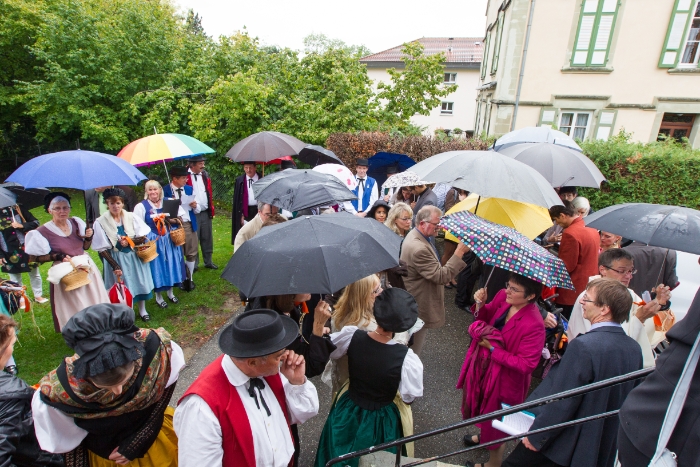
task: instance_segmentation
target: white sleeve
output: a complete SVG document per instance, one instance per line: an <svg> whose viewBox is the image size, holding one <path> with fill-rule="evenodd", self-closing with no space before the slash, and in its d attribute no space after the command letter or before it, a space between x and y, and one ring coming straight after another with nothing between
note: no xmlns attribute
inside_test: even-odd
<svg viewBox="0 0 700 467"><path fill-rule="evenodd" d="M572 341L577 335L589 332L591 325L589 321L583 317L583 313L580 301L583 293L577 298L573 307L568 326L567 333L567 337Z"/></svg>
<svg viewBox="0 0 700 467"><path fill-rule="evenodd" d="M86 228L86 223L81 219L77 217L73 216L72 218L77 222L79 229L79 235L84 237Z"/></svg>
<svg viewBox="0 0 700 467"><path fill-rule="evenodd" d="M93 239L91 246L92 249L99 252L112 249L113 247L108 239L104 230L98 220L96 220L93 225L94 232Z"/></svg>
<svg viewBox="0 0 700 467"><path fill-rule="evenodd" d="M146 236L150 232L150 228L143 219L143 216L139 216L134 213L133 217L132 215L134 226L133 225L135 236Z"/></svg>
<svg viewBox="0 0 700 467"><path fill-rule="evenodd" d="M136 217L143 221L145 220L146 211L142 203L140 201L133 209L132 214Z"/></svg>
<svg viewBox="0 0 700 467"><path fill-rule="evenodd" d="M40 398L40 391L36 391L32 399L32 414L34 425L35 433L40 446L44 450L53 453L65 453L71 451L77 447L89 433L76 425L73 419L62 412L44 403Z"/></svg>
<svg viewBox="0 0 700 467"><path fill-rule="evenodd" d="M346 211L351 213L352 214L357 214L357 210L354 207L350 201L346 201L342 203L342 205L345 210Z"/></svg>
<svg viewBox="0 0 700 467"><path fill-rule="evenodd" d="M631 313L628 321L622 324L623 329L627 332L628 336L638 342L642 350L643 362L643 368L649 368L655 366L655 363L650 341L646 329L646 322L643 324L635 314ZM653 318L649 318L647 322L651 321L653 324Z"/></svg>
<svg viewBox="0 0 700 467"><path fill-rule="evenodd" d="M409 349L404 360L401 373L401 380L399 386L399 392L403 401L407 403L411 403L418 397L423 397L423 364L417 355L410 349Z"/></svg>
<svg viewBox="0 0 700 467"><path fill-rule="evenodd" d="M178 466L185 467L221 466L223 459L222 434L220 423L206 402L200 397L194 394L186 397L178 404L174 414L173 425L178 438Z"/></svg>
<svg viewBox="0 0 700 467"><path fill-rule="evenodd" d="M166 387L168 387L177 382L181 369L185 366L185 362L184 353L180 346L176 342L172 341L170 343L172 348L170 365L171 363L171 370L169 378Z"/></svg>
<svg viewBox="0 0 700 467"><path fill-rule="evenodd" d="M180 219L185 219L189 220L189 214L188 212L184 210L184 209L181 204L178 208L178 217L182 218Z"/></svg>
<svg viewBox="0 0 700 467"><path fill-rule="evenodd" d="M36 230L33 230L25 234L25 252L30 255L38 256L45 255L50 253L51 249L50 245L47 239L40 233Z"/></svg>
<svg viewBox="0 0 700 467"><path fill-rule="evenodd" d="M283 374L280 373L280 377L283 383L287 405L290 415L291 424L301 424L318 414L319 406L319 401L316 388L308 379L301 385L292 385Z"/></svg>
<svg viewBox="0 0 700 467"><path fill-rule="evenodd" d="M333 351L330 356L331 359L337 359L341 357L346 354L351 341L353 334L358 330L358 326L344 326L341 330L330 335L331 342L336 346L336 350Z"/></svg>
<svg viewBox="0 0 700 467"><path fill-rule="evenodd" d="M378 188L376 180L375 179L375 183L372 189L368 207L368 209L372 209L371 208L378 199Z"/></svg>

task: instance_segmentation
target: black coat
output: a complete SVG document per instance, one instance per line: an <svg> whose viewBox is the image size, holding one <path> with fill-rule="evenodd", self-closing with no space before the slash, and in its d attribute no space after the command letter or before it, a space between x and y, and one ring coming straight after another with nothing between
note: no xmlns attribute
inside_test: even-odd
<svg viewBox="0 0 700 467"><path fill-rule="evenodd" d="M642 353L638 343L624 333L620 327L607 326L594 329L571 341L561 361L555 365L543 381L528 398L529 401L642 369ZM556 431L545 432L537 435L528 436L529 441L546 457L560 465L575 467L613 467L617 446L616 439L619 423L615 416L601 420L593 421ZM635 382L627 382L581 396L567 399L542 406L531 410L537 416L530 430L533 430L618 409L634 386Z"/></svg>
<svg viewBox="0 0 700 467"><path fill-rule="evenodd" d="M24 251L23 244L18 237L17 232L21 232L24 234L39 227L39 223L29 210L25 210L21 205L16 207L6 207L0 209L0 235L2 235L7 250L0 248L0 258L4 258L6 263L2 266L2 272L6 272L16 274L30 271L29 260L29 256ZM10 226L18 207L21 215L24 219L22 223L22 228L17 229Z"/></svg>
<svg viewBox="0 0 700 467"><path fill-rule="evenodd" d="M89 223L98 219L101 215L99 211L101 193L99 193L93 189L85 190L84 196L85 202L86 221ZM126 198L123 209L127 211L132 212L134 208L139 201L132 187L126 186L115 186L115 188L120 188L125 192Z"/></svg>
<svg viewBox="0 0 700 467"><path fill-rule="evenodd" d="M235 179L234 194L232 208L232 231L231 244L235 244L235 237L242 226L240 218L243 213L243 191L246 177L245 173ZM262 174L257 173L259 179L262 178Z"/></svg>
<svg viewBox="0 0 700 467"><path fill-rule="evenodd" d="M413 219L413 226L415 226L416 218L417 213L422 207L430 205L438 207L438 200L437 196L430 187L427 187L425 191L419 196L413 209L414 218Z"/></svg>
<svg viewBox="0 0 700 467"><path fill-rule="evenodd" d="M620 412L621 427L633 445L642 453L651 458L654 454L662 424L674 390L694 342L700 333L700 292L698 292L685 318L674 325L666 334L671 346L664 350L656 361L656 369L636 388L628 396ZM667 447L671 451L677 454L679 467L700 466L700 369L696 369L694 374L686 401Z"/></svg>
<svg viewBox="0 0 700 467"><path fill-rule="evenodd" d="M48 453L40 449L35 435L31 407L31 400L35 391L20 379L4 372L0 372L0 467L25 466L64 466L62 456Z"/></svg>

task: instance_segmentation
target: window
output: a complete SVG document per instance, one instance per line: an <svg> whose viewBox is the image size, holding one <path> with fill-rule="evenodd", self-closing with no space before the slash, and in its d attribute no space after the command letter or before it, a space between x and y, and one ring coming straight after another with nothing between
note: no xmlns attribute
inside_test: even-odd
<svg viewBox="0 0 700 467"><path fill-rule="evenodd" d="M447 84L454 84L456 81L456 77L457 73L444 73L444 83Z"/></svg>
<svg viewBox="0 0 700 467"><path fill-rule="evenodd" d="M487 62L489 50L490 42L490 34L488 31L487 34L484 45L484 50L482 58L481 69L481 79L484 80L486 76Z"/></svg>
<svg viewBox="0 0 700 467"><path fill-rule="evenodd" d="M617 112L616 110L604 110L599 112L598 119L598 123L597 128L595 134L595 139L602 140L608 140L614 128L614 124Z"/></svg>
<svg viewBox="0 0 700 467"><path fill-rule="evenodd" d="M453 102L442 102L441 107L441 115L452 115L453 113Z"/></svg>
<svg viewBox="0 0 700 467"><path fill-rule="evenodd" d="M681 142L683 138L688 138L691 132L695 118L695 114L684 114L664 113L657 140L663 139L661 135L663 135L667 138L673 138Z"/></svg>
<svg viewBox="0 0 700 467"><path fill-rule="evenodd" d="M681 57L679 66L683 67L696 66L698 65L698 59L700 55L700 1L698 3L690 21L690 25L684 51Z"/></svg>
<svg viewBox="0 0 700 467"><path fill-rule="evenodd" d="M618 0L583 0L581 14L572 55L571 66L606 66L618 7Z"/></svg>
<svg viewBox="0 0 700 467"><path fill-rule="evenodd" d="M696 0L675 0L674 8L670 19L665 42L659 62L659 67L664 68L687 67L693 67L698 65L700 34L700 3Z"/></svg>
<svg viewBox="0 0 700 467"><path fill-rule="evenodd" d="M504 16L505 12L501 11L498 17L497 27L495 41L493 51L493 56L491 68L491 74L495 74L498 68L498 64L501 45L502 40L502 36Z"/></svg>
<svg viewBox="0 0 700 467"><path fill-rule="evenodd" d="M591 115L589 112L567 111L562 111L560 119L559 130L571 137L577 139L584 140L587 136L591 119Z"/></svg>

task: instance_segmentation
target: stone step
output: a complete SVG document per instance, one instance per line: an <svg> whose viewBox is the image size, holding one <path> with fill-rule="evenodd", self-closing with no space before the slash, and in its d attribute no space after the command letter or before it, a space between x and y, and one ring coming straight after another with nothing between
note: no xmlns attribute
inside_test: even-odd
<svg viewBox="0 0 700 467"><path fill-rule="evenodd" d="M395 455L384 451L381 451L361 457L359 463L359 467L394 467L395 463ZM432 461L421 465L427 467L450 467L454 465L438 461ZM404 457L402 455L400 463L402 465L421 460L416 458Z"/></svg>

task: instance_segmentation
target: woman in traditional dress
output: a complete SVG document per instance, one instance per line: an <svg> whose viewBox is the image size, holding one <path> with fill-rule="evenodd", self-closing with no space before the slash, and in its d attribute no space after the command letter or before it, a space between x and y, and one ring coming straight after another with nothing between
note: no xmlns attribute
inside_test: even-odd
<svg viewBox="0 0 700 467"><path fill-rule="evenodd" d="M77 354L64 359L56 370L52 371L40 381L39 388L32 401L33 416L37 438L42 449L55 453L65 453L66 466L114 466L118 464L145 467L177 467L177 439L172 424L173 409L168 405L181 369L184 365L184 356L181 349L164 329L140 329L134 325L134 314L132 309L122 304L101 304L82 310L68 322L62 332L65 341Z"/></svg>
<svg viewBox="0 0 700 467"><path fill-rule="evenodd" d="M349 381L334 398L334 403L322 432L315 463L315 467L323 467L328 460L347 453L398 439L413 434L412 417L409 404L423 395L423 366L420 360L409 348L393 339L394 333L407 331L415 324L418 317L418 307L413 297L403 289L391 288L376 299L374 306L374 315L377 325L375 330L368 332L355 326L347 326L330 337L337 348L330 356L334 359L347 355L349 372ZM356 467L360 459L345 461L345 465ZM412 456L413 452L405 446L402 454Z"/></svg>
<svg viewBox="0 0 700 467"><path fill-rule="evenodd" d="M51 192L44 199L45 210L52 216L52 220L40 227L27 233L25 240L25 252L30 255L30 261L42 263L51 261L55 266L63 262L71 262L72 257L80 257L87 268L90 283L68 291L62 283L50 285L50 294L55 330L59 333L70 317L88 306L110 301L98 268L86 252L92 243L93 228L86 228L85 222L79 218L70 216L70 197L62 192Z"/></svg>
<svg viewBox="0 0 700 467"><path fill-rule="evenodd" d="M150 179L145 185L145 200L135 206L133 215L144 221L149 226L150 231L147 235L147 239L156 241L158 256L150 262L150 267L154 286L156 301L161 308L167 308L168 304L161 296L164 291L171 302L177 304L179 301L173 293L173 286L179 286L185 279L185 268L182 250L180 246L174 246L167 229L168 223L177 223L176 219L166 220L163 210L163 190L159 182ZM178 216L185 216L184 212L180 206Z"/></svg>
<svg viewBox="0 0 700 467"><path fill-rule="evenodd" d="M103 260L103 266L105 286L109 289L121 278L125 283L132 295L134 303L138 304L139 315L144 322L150 321L150 317L145 308L145 301L151 298L154 286L149 263L142 262L135 253L133 246L143 244L151 230L142 219L123 209L126 198L125 192L118 188L110 188L103 191L102 196L108 207L108 211L98 218L94 225L95 234L93 239L92 248L98 252Z"/></svg>

